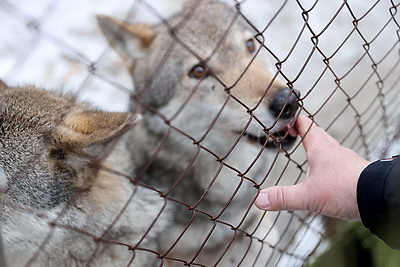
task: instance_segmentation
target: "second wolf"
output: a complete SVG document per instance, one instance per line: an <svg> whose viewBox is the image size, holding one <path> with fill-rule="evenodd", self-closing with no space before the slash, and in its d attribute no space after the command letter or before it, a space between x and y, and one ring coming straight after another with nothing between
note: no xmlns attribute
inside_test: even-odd
<svg viewBox="0 0 400 267"><path fill-rule="evenodd" d="M244 264L264 265L265 263L257 254L269 257L268 248L277 242L278 236L274 231L266 233L261 230L268 228L264 225L258 226L262 215L254 209L253 201L259 186L267 180L273 161L279 151L289 149L296 139L294 132L290 130L298 109L298 91L287 87L277 79L278 74L267 70L254 29L247 24L239 12L218 1L206 0L202 1L187 1L184 11L156 25L135 25L105 16L98 17L101 28L112 46L126 62L137 91L137 96L133 108L140 108L143 113L143 121L134 130L132 149L139 165L137 173L143 181L161 189L175 207L174 224L160 236L163 252L181 262L202 264L208 266L219 264L229 266ZM155 177L165 177L161 181Z"/></svg>
<svg viewBox="0 0 400 267"><path fill-rule="evenodd" d="M126 134L136 121L136 116L130 113L118 113L98 111L86 103L81 103L73 96L36 88L32 86L10 87L0 82L0 180L2 204L0 217L1 233L4 243L5 256L10 266L155 266L158 261L156 238L166 225L165 216L157 220L157 225L152 225L159 213L163 211L164 201L157 192L135 184L132 178L133 161L126 146Z"/></svg>

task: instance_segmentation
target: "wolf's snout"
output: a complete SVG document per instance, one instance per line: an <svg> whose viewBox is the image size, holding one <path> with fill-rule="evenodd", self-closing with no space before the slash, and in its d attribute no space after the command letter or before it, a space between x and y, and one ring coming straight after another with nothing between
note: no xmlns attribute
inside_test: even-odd
<svg viewBox="0 0 400 267"><path fill-rule="evenodd" d="M282 88L275 94L272 103L271 103L269 108L273 115L278 118L283 119L288 119L293 118L296 113L299 107L298 100L298 96L300 96L300 92L298 90L294 89L286 88Z"/></svg>

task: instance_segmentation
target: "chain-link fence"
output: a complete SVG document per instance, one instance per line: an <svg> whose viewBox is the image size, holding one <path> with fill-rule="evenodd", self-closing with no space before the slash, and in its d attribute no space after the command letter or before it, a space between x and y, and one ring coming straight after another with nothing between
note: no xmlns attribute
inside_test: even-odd
<svg viewBox="0 0 400 267"><path fill-rule="evenodd" d="M2 18L0 54L0 78L10 85L32 84L41 87L76 91L82 100L89 100L102 109L118 111L127 110L142 113L143 121L133 128L128 144L136 170L125 177L135 187L155 193L156 199L140 199L153 218L136 218L138 238L131 240L105 235L123 215L127 205L143 196L139 193L131 195L107 229L91 232L83 226L66 227L53 221L48 225L51 230L78 233L94 243L83 264L94 264L106 245L129 252L129 260L123 265L137 264L142 257L151 258L155 266L238 266L301 266L314 260L329 244L326 238L324 219L317 215L303 212L260 212L253 204L259 190L268 186L296 184L303 179L307 166L302 145L288 131L299 113L307 115L347 147L372 160L397 153L400 99L397 95L400 77L400 30L398 10L400 2L391 0L305 1L260 1L256 0L224 1L224 5L210 1L150 1L142 0L92 1L58 0L12 1L0 0L0 13ZM49 235L31 244L35 249L26 252L29 264L41 266L40 253L48 248L57 235ZM6 257L9 240L3 229ZM65 239L67 249L73 245L73 240ZM110 167L118 173L119 165Z"/></svg>

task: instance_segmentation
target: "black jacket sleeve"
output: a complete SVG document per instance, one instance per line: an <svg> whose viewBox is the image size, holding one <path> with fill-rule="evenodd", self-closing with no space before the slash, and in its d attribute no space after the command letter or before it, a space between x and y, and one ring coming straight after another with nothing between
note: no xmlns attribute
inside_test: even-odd
<svg viewBox="0 0 400 267"><path fill-rule="evenodd" d="M386 244L395 249L400 249L400 157L393 157L395 158L385 159L372 163L364 169L360 176L357 187L357 200L362 222L370 231L384 241Z"/></svg>

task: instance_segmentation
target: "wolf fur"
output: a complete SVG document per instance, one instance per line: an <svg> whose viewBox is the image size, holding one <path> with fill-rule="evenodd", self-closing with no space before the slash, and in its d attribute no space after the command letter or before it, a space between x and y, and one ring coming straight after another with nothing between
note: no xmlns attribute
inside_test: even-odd
<svg viewBox="0 0 400 267"><path fill-rule="evenodd" d="M270 248L278 242L278 233L267 230L272 222L262 218L263 214L255 209L253 203L260 184L264 183L271 170L273 159L279 151L290 147L295 138L289 129L294 120L298 107L296 96L298 92L287 88L265 66L265 61L259 52L260 44L254 39L255 33L245 22L237 11L218 1L205 0L201 1L189 1L182 12L157 25L146 25L132 24L103 15L98 16L99 24L108 41L125 62L132 77L137 92L132 108L140 108L144 118L133 131L131 148L138 164L137 173L139 179L161 189L175 210L172 225L160 235L162 251L166 257L174 258L176 264L193 263L208 266L265 265L271 255Z"/></svg>
<svg viewBox="0 0 400 267"><path fill-rule="evenodd" d="M137 121L137 116L130 113L118 113L97 111L88 104L78 102L74 96L39 89L32 86L16 87L9 87L2 83L0 90L0 176L3 189L0 222L6 258L9 266L23 266L29 263L33 266L132 266L151 266L157 263L157 255L148 251L157 249L155 238L167 223L159 221L153 228L152 223L163 210L164 202L158 193L138 185L131 179L134 166L127 148L125 135Z"/></svg>

